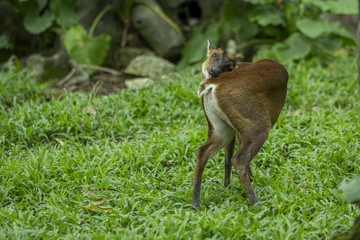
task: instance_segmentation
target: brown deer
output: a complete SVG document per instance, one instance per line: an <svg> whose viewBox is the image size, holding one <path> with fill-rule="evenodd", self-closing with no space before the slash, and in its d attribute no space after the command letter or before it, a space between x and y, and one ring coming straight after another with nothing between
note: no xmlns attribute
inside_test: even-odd
<svg viewBox="0 0 360 240"><path fill-rule="evenodd" d="M280 64L269 59L258 60L253 63L236 63L232 55L221 48L217 48L208 40L207 60L202 64L202 79L198 92L208 124L208 137L206 142L197 149L192 204L196 207L200 207L200 194L202 173L209 158L225 146L225 178L224 185L228 186L230 182L231 165L233 165L247 195L252 205L260 206L250 181L252 176L250 165L251 161L259 151L267 139L270 130L277 120L285 101L287 90L288 74L286 69ZM238 150L234 156L234 151L236 135L238 139Z"/></svg>

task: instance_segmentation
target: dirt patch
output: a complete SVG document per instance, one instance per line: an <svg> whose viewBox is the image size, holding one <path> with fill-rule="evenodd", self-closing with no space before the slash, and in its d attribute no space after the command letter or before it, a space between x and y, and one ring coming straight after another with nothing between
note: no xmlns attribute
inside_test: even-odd
<svg viewBox="0 0 360 240"><path fill-rule="evenodd" d="M124 82L124 70L119 70L118 74L114 74L103 72L98 72L90 76L90 80L86 82L72 84L64 88L62 87L58 87L58 83L62 79L57 79L52 83L51 88L46 94L46 99L50 100L53 96L56 99L61 98L65 94L64 89L69 92L76 92L80 91L83 92L88 93L92 91L96 88L96 94L97 96L101 95L105 95L113 93L119 93L122 89L126 88Z"/></svg>
<svg viewBox="0 0 360 240"><path fill-rule="evenodd" d="M96 85L96 89L97 95L104 95L112 93L116 93L120 91L121 89L125 88L123 74L119 75L115 75L108 73L96 73L90 77L90 81L85 83L79 84L75 84L68 87L67 86L67 90L73 92L78 91L82 91L87 93L94 89Z"/></svg>

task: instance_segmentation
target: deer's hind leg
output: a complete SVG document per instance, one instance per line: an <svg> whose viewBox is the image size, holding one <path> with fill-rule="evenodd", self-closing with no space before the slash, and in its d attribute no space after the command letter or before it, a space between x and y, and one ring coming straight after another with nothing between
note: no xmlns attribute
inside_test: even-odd
<svg viewBox="0 0 360 240"><path fill-rule="evenodd" d="M225 187L229 186L230 182L231 170L232 165L231 160L234 154L234 150L235 146L236 137L233 137L233 138L230 143L228 143L225 147L225 174L224 185Z"/></svg>
<svg viewBox="0 0 360 240"><path fill-rule="evenodd" d="M250 168L250 161L254 158L261 148L267 139L270 128L270 126L258 129L255 125L250 131L246 131L241 134L239 134L241 138L239 145L238 150L235 155L232 159L232 163L236 170L238 176L249 199L251 204L260 206L257 198L253 188L251 184L251 180L250 178L252 175Z"/></svg>

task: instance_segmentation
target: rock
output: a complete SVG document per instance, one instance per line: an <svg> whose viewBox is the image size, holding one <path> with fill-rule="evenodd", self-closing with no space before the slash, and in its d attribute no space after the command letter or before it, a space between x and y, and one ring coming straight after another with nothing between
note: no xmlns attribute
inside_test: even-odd
<svg viewBox="0 0 360 240"><path fill-rule="evenodd" d="M131 14L132 23L134 27L141 36L144 41L160 56L172 61L176 61L180 58L182 46L182 38L181 34L177 32L173 26L172 26L161 17L149 7L143 4L138 4L133 7ZM153 1L148 0L146 1L160 9L160 7L157 3Z"/></svg>
<svg viewBox="0 0 360 240"><path fill-rule="evenodd" d="M56 82L56 87L67 88L68 88L75 85L80 85L86 83L87 83L90 81L90 77L89 76L85 71L85 70L79 67L78 66L77 64L71 61L70 61L72 66L72 70L62 79L61 80Z"/></svg>
<svg viewBox="0 0 360 240"><path fill-rule="evenodd" d="M59 51L51 56L43 56L39 54L34 54L30 55L26 61L26 63L33 72L36 78L43 81L64 77L69 72L71 68L67 54L63 51Z"/></svg>
<svg viewBox="0 0 360 240"><path fill-rule="evenodd" d="M166 60L156 56L139 56L135 58L134 58L127 67L125 71L126 74L129 74L139 76L154 78L158 78L162 76L163 74L167 74L175 70L175 65L172 63Z"/></svg>
<svg viewBox="0 0 360 240"><path fill-rule="evenodd" d="M150 51L144 48L124 47L126 48L120 48L116 50L115 55L116 66L126 66L136 57L140 55L142 55Z"/></svg>
<svg viewBox="0 0 360 240"><path fill-rule="evenodd" d="M129 80L125 80L125 86L130 90L136 90L145 88L149 87L149 86L154 84L154 81L152 79L148 78L136 78Z"/></svg>
<svg viewBox="0 0 360 240"><path fill-rule="evenodd" d="M187 1L188 0L158 0L156 1L160 3L159 4L165 8L176 8L183 3Z"/></svg>

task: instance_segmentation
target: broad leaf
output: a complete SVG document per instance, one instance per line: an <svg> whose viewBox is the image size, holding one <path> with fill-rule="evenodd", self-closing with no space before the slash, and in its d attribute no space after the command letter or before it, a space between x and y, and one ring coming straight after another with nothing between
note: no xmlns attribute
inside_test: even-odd
<svg viewBox="0 0 360 240"><path fill-rule="evenodd" d="M302 33L307 36L314 39L319 37L320 36L325 33L328 34L333 33L347 39L349 43L353 45L355 44L355 40L351 34L350 35L349 31L342 27L339 22L332 22L318 21L306 18L304 19L299 19L296 23L297 26Z"/></svg>
<svg viewBox="0 0 360 240"><path fill-rule="evenodd" d="M239 32L239 35L241 39L245 40L249 39L253 37L258 33L259 29L257 24L249 21L247 16L246 15L246 9L239 5L237 1L233 0L227 0L224 4L222 10L222 15L224 19L227 24L231 29L234 32Z"/></svg>
<svg viewBox="0 0 360 240"><path fill-rule="evenodd" d="M280 25L285 26L285 22L281 12L275 9L267 7L268 8L257 8L253 11L251 12L250 16L250 20L257 23L262 26L266 26L273 25L273 26Z"/></svg>
<svg viewBox="0 0 360 240"><path fill-rule="evenodd" d="M50 10L45 10L45 12L41 14L40 13L37 9L33 8L26 12L26 14L24 20L24 26L26 30L33 34L38 34L43 32L51 26L53 22L55 17L54 13Z"/></svg>
<svg viewBox="0 0 360 240"><path fill-rule="evenodd" d="M201 61L206 55L207 44L207 40L211 40L211 41L216 44L220 36L221 24L219 23L215 23L210 25L209 26L204 33L204 25L199 26L193 29L193 32L191 38L187 43L182 51L182 56L177 67L180 69L184 68L186 65L195 63Z"/></svg>
<svg viewBox="0 0 360 240"><path fill-rule="evenodd" d="M305 3L312 4L318 7L324 12L328 12L338 14L357 14L358 12L358 4L357 0L333 0L323 1L316 0L318 1L310 0L303 0L304 2Z"/></svg>
<svg viewBox="0 0 360 240"><path fill-rule="evenodd" d="M13 46L6 34L2 34L1 36L0 34L0 49L9 49L13 48Z"/></svg>
<svg viewBox="0 0 360 240"><path fill-rule="evenodd" d="M275 50L275 54L280 61L288 61L302 58L309 54L311 49L311 43L307 38L302 35L298 33L294 33L283 43L278 44L274 45L273 49Z"/></svg>
<svg viewBox="0 0 360 240"><path fill-rule="evenodd" d="M67 32L64 43L66 49L71 59L73 59L76 63L81 64L101 65L106 57L107 52L111 39L110 35L104 34L100 35L96 37L89 38L86 31L82 26L79 25L72 28Z"/></svg>
<svg viewBox="0 0 360 240"><path fill-rule="evenodd" d="M244 2L246 2L256 5L260 4L258 5L273 4L274 2L274 0L244 0Z"/></svg>
<svg viewBox="0 0 360 240"><path fill-rule="evenodd" d="M50 3L50 7L53 12L55 13L56 17L55 22L59 25L64 28L67 28L73 26L78 23L78 18L77 14L75 10L76 5L71 3L70 1L57 1L52 0Z"/></svg>

